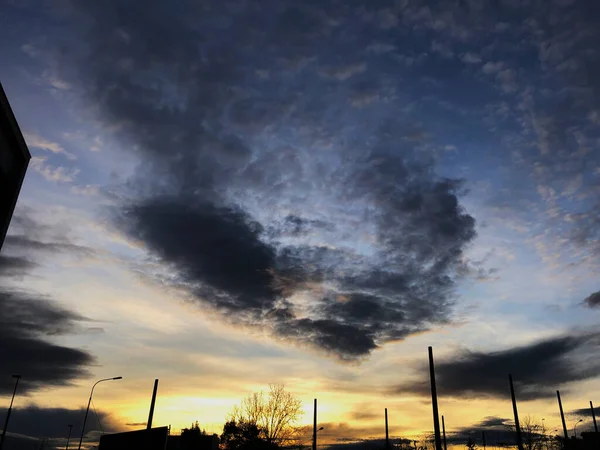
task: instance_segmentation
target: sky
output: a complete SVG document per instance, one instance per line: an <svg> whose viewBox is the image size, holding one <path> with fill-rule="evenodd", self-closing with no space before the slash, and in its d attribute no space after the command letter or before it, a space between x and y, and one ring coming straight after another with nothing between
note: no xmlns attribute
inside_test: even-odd
<svg viewBox="0 0 600 450"><path fill-rule="evenodd" d="M312 400L318 397L322 444L383 437L383 408L389 408L390 435L415 438L432 431L432 419L428 385L427 346L435 350L440 410L449 432L463 436L471 430L499 429L512 418L507 374L514 374L521 415L530 415L552 430L560 427L555 391L560 388L570 428L581 417L580 431L590 430L589 400L600 404L599 370L600 264L600 9L593 0L377 0L366 2L351 0L221 0L125 1L13 0L0 5L0 77L32 157L0 260L0 346L4 360L0 372L0 407L9 405L14 372L24 375L13 413L14 433L38 439L65 437L70 422L76 431L92 384L99 378L123 376L96 387L90 439L103 431L138 429L146 421L154 378L160 379L154 423L179 429L197 420L208 431L219 433L228 411L246 395L280 382L301 398L305 411L300 423L311 424Z"/></svg>

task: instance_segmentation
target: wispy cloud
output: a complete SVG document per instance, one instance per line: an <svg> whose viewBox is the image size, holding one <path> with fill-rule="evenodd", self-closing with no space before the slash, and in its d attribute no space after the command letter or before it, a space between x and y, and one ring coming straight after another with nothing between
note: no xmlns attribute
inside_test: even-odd
<svg viewBox="0 0 600 450"><path fill-rule="evenodd" d="M56 154L64 155L66 157L70 160L75 160L78 158L73 154L64 149L59 143L51 141L40 136L36 134L30 133L24 133L24 137L28 146L50 152Z"/></svg>
<svg viewBox="0 0 600 450"><path fill-rule="evenodd" d="M44 177L46 180L61 183L72 183L80 172L79 169L73 168L69 168L62 166L54 166L47 163L47 157L32 157L30 164L33 169Z"/></svg>

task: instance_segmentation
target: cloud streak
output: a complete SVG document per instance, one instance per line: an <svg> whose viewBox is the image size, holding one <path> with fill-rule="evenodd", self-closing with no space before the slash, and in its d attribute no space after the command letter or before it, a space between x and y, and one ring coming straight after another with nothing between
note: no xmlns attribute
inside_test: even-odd
<svg viewBox="0 0 600 450"><path fill-rule="evenodd" d="M508 373L513 375L518 398L524 400L553 397L557 388L579 381L590 379L596 376L600 367L594 360L600 349L600 334L592 332L553 337L524 346L493 352L464 352L453 355L449 358L436 362L436 377L439 395L462 398L485 397L507 398L509 394L508 381ZM415 393L421 395L429 395L429 385L421 380L398 385L394 391L401 393ZM425 371L426 367L422 366L420 371Z"/></svg>

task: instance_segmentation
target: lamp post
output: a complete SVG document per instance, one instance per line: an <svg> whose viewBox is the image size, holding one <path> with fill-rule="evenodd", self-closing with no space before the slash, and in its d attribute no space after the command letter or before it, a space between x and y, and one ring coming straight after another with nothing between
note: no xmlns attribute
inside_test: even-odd
<svg viewBox="0 0 600 450"><path fill-rule="evenodd" d="M67 440L65 448L65 450L68 450L69 444L70 439L73 425L68 425L69 429L68 437Z"/></svg>
<svg viewBox="0 0 600 450"><path fill-rule="evenodd" d="M117 377L109 378L98 380L92 387L86 411L84 418L81 434L78 449L79 450L81 449L82 441L84 436L86 423L93 394L94 389L96 385L104 381L119 380L123 378L120 376Z"/></svg>
<svg viewBox="0 0 600 450"><path fill-rule="evenodd" d="M317 447L317 434L318 432L323 430L325 428L321 426L321 427L316 430L314 436L314 444L315 450Z"/></svg>
<svg viewBox="0 0 600 450"><path fill-rule="evenodd" d="M14 400L21 375L12 375L12 377L16 379L15 385L13 393L10 404L5 421L4 427L2 433L0 443L0 450L2 450L5 441L6 433L11 413Z"/></svg>
<svg viewBox="0 0 600 450"><path fill-rule="evenodd" d="M576 432L576 428L578 424L578 423L583 422L583 419L580 419L574 426L574 436L576 440L577 437Z"/></svg>

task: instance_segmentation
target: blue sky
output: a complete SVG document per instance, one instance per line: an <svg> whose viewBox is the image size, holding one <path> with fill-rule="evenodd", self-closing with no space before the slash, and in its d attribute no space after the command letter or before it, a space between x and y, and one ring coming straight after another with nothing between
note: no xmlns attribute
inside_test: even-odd
<svg viewBox="0 0 600 450"><path fill-rule="evenodd" d="M353 420L351 411L365 408L357 392L401 415L414 410L397 432L416 436L432 427L426 399L411 381L431 344L442 362L440 390L456 429L480 422L485 416L511 417L495 383L464 376L459 360L488 380L491 360L521 374L527 413L558 423L552 393L564 388L574 410L598 395L595 363L580 356L598 354L598 289L600 153L600 106L597 7L588 1L471 1L281 2L262 1L180 2L13 2L2 7L0 78L33 156L3 254L31 262L12 271L5 284L14 295L48 299L51 306L71 313L68 331L42 338L62 348L80 349L90 360L72 363L80 375L31 387L28 401L48 407L78 408L92 378L123 374L123 382L98 402L118 428L144 419L149 382L159 375L167 387L161 419L181 426L197 419L218 428L227 410L245 393L279 381L300 394L309 409L313 395L322 398L331 436L377 434L377 422ZM535 351L540 341L553 349L546 355ZM468 394L477 385L478 401Z"/></svg>

